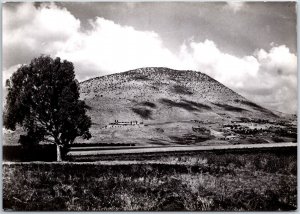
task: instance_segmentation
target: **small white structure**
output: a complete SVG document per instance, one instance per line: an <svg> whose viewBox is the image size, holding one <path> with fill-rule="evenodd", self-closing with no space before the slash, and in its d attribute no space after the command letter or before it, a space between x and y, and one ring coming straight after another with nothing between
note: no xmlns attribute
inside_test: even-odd
<svg viewBox="0 0 300 214"><path fill-rule="evenodd" d="M139 125L143 125L143 122L134 121L124 122L123 122L116 120L112 123L110 123L106 126L102 128L112 128L117 127L132 126Z"/></svg>

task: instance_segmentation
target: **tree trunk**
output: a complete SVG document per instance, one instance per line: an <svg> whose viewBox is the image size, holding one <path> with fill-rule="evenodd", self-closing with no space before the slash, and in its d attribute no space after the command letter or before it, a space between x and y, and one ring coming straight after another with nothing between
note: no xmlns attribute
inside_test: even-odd
<svg viewBox="0 0 300 214"><path fill-rule="evenodd" d="M57 161L60 162L62 161L61 150L61 145L56 144L57 150Z"/></svg>

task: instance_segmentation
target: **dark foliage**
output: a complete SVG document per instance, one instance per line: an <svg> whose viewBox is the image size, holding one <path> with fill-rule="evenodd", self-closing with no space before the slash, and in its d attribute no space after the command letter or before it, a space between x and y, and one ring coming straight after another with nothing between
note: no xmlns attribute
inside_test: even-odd
<svg viewBox="0 0 300 214"><path fill-rule="evenodd" d="M30 161L44 161L46 162L51 161L55 161L56 159L56 146L53 144L40 144L36 145L29 142L28 144L22 145L4 145L2 146L3 156L3 161L11 161L15 162Z"/></svg>
<svg viewBox="0 0 300 214"><path fill-rule="evenodd" d="M65 60L61 62L60 58L53 59L48 56L41 56L32 60L30 64L21 66L12 76L7 82L7 91L8 89L7 102L5 107L4 122L4 126L8 129L15 130L17 124L24 127L27 132L27 136L22 136L19 141L24 144L45 141L49 141L61 145L66 145L72 143L77 136L81 136L84 138L90 138L89 129L91 125L91 119L86 114L86 105L84 101L79 100L79 86L78 82L75 78L74 68L72 63Z"/></svg>
<svg viewBox="0 0 300 214"><path fill-rule="evenodd" d="M210 139L213 136L207 135L199 135L201 136L190 134L186 134L184 135L179 137L177 136L169 136L173 143L175 143L181 145L192 145L201 142L203 142Z"/></svg>
<svg viewBox="0 0 300 214"><path fill-rule="evenodd" d="M174 87L173 85L172 91L178 94L190 95L194 94L186 87L181 85L175 85Z"/></svg>
<svg viewBox="0 0 300 214"><path fill-rule="evenodd" d="M214 103L215 105L223 108L228 111L233 111L238 112L249 111L247 110L239 107L228 105L228 104Z"/></svg>
<svg viewBox="0 0 300 214"><path fill-rule="evenodd" d="M200 109L209 110L211 110L211 107L202 103L195 102L193 101L185 100L183 101L194 106L195 107L196 107Z"/></svg>
<svg viewBox="0 0 300 214"><path fill-rule="evenodd" d="M245 105L247 105L254 108L255 110L263 112L269 115L274 117L278 117L279 116L275 114L271 111L265 108L264 108L261 106L250 101L244 100L239 100L237 99L233 101L238 102L239 102Z"/></svg>
<svg viewBox="0 0 300 214"><path fill-rule="evenodd" d="M92 108L91 106L87 105L85 105L85 108L89 110L93 109ZM101 96L102 98L102 95Z"/></svg>
<svg viewBox="0 0 300 214"><path fill-rule="evenodd" d="M156 108L156 104L148 101L147 101L140 103L140 105L147 106L147 107Z"/></svg>
<svg viewBox="0 0 300 214"><path fill-rule="evenodd" d="M255 108L263 110L261 109L265 109L263 107L259 106L259 105L254 103L250 101L242 100L241 103Z"/></svg>
<svg viewBox="0 0 300 214"><path fill-rule="evenodd" d="M169 99L163 98L159 100L161 103L167 105L171 107L175 107L182 108L189 111L193 111L210 110L211 108L211 107L207 105L199 103L193 101L183 100L179 102L176 102Z"/></svg>
<svg viewBox="0 0 300 214"><path fill-rule="evenodd" d="M155 130L159 133L163 133L164 131L164 129L160 128L155 128Z"/></svg>
<svg viewBox="0 0 300 214"><path fill-rule="evenodd" d="M197 111L198 109L191 105L191 104L183 102L176 102L168 99L162 98L164 99L160 99L160 102L168 106L173 107L177 107L182 108L189 111Z"/></svg>
<svg viewBox="0 0 300 214"><path fill-rule="evenodd" d="M142 108L132 108L132 111L140 116L144 119L151 119L151 117L152 111L148 109Z"/></svg>
<svg viewBox="0 0 300 214"><path fill-rule="evenodd" d="M145 81L149 80L149 78L147 76L143 75L137 75L133 77L134 80L138 80Z"/></svg>

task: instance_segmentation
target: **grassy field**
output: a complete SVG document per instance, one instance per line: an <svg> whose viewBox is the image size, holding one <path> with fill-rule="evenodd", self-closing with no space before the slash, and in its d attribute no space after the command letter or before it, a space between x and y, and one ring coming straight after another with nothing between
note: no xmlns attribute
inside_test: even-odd
<svg viewBox="0 0 300 214"><path fill-rule="evenodd" d="M129 211L156 211L160 210L171 211L187 210L185 211L201 210L224 211L285 210L295 210L297 202L297 160L296 153L281 153L261 152L255 154L251 153L245 154L220 154L206 153L199 155L169 156L162 157L151 160L141 160L129 163L125 161L121 162L67 163L3 163L3 206L5 210L15 210L38 211L47 210L52 211L56 210L65 211L89 211L93 210L110 211L122 210Z"/></svg>

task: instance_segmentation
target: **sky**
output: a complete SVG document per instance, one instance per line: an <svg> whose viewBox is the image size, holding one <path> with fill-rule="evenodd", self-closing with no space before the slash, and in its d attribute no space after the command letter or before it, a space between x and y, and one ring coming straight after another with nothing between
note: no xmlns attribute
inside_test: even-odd
<svg viewBox="0 0 300 214"><path fill-rule="evenodd" d="M247 98L267 108L286 113L297 113L297 43L296 25L297 23L296 2L164 2L132 2L128 3L98 2L83 3L57 2L53 3L4 3L2 15L3 45L3 83L23 64L27 64L34 58L44 54L68 60L74 63L77 80L82 81L94 77L121 72L142 67L166 67L177 69L198 71L208 75Z"/></svg>

